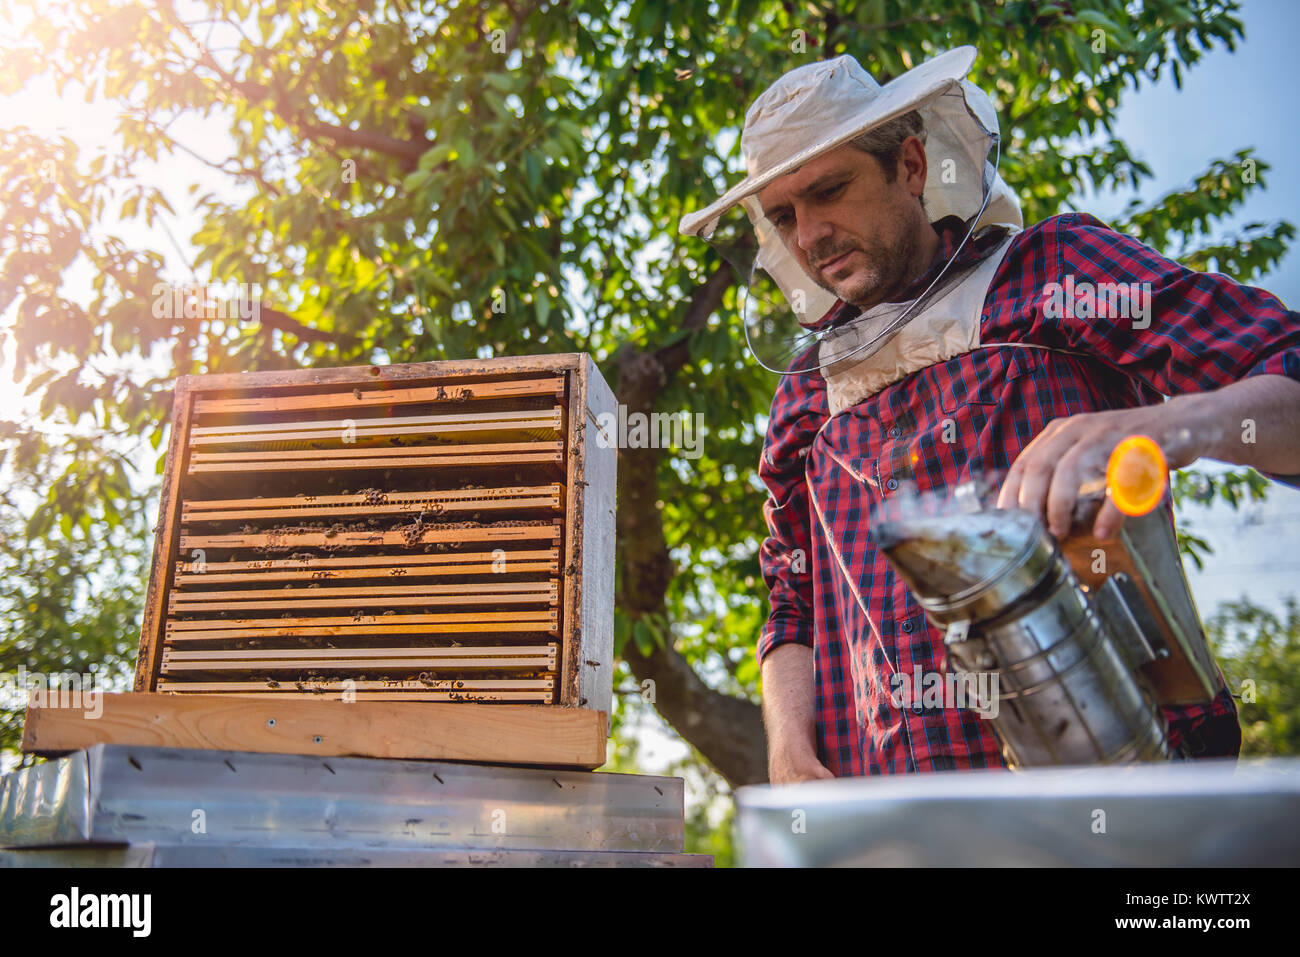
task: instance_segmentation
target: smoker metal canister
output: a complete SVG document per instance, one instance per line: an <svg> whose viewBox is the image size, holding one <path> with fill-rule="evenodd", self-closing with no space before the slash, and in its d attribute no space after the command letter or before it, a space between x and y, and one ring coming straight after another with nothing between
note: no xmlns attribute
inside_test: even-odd
<svg viewBox="0 0 1300 957"><path fill-rule="evenodd" d="M997 712L992 719L1010 766L1110 764L1167 758L1166 729L1159 710L1135 676L1121 636L1098 613L1092 600L1037 517L1019 510L988 510L884 522L875 532L877 542L909 585L932 622L943 631L953 671L971 680L979 672L997 674Z"/></svg>

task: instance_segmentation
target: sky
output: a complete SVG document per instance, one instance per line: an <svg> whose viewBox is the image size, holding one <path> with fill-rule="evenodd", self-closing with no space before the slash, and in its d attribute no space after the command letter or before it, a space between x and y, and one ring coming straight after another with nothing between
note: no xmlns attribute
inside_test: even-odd
<svg viewBox="0 0 1300 957"><path fill-rule="evenodd" d="M1175 87L1171 75L1126 96L1117 115L1116 134L1128 143L1135 155L1147 162L1156 176L1142 187L1140 196L1151 200L1173 189L1185 187L1215 158L1227 158L1240 148L1254 147L1257 157L1273 167L1263 175L1268 188L1248 200L1229 224L1239 227L1247 222L1289 220L1300 229L1300 131L1288 93L1295 42L1300 36L1300 6L1293 0L1247 0L1240 15L1245 27L1245 40L1234 53L1217 47L1185 75L1181 91ZM1300 308L1300 256L1293 247L1274 274L1260 284L1293 308ZM1117 212L1128 193L1098 203L1098 209L1107 215Z"/></svg>
<svg viewBox="0 0 1300 957"><path fill-rule="evenodd" d="M1264 176L1267 188L1249 200L1228 223L1229 230L1249 222L1287 220L1300 229L1300 132L1289 91L1300 24L1300 5L1292 0L1247 0L1241 13L1246 35L1234 54L1217 48L1185 75L1182 90L1175 89L1171 75L1122 102L1115 131L1151 168L1156 178L1143 186L1140 196L1150 200L1189 183L1215 158L1225 158L1244 147L1255 147L1257 157L1272 166ZM1203 573L1187 564L1192 590L1202 615L1208 615L1223 601L1248 596L1255 602L1279 609L1284 594L1300 594L1300 556L1292 536L1300 537L1300 490L1273 483L1267 501L1235 512L1225 505L1208 510L1191 506L1180 511L1180 522L1207 539L1216 552ZM1300 256L1293 247L1273 274L1254 283L1278 296L1289 308L1300 309ZM1126 195L1099 199L1096 208L1103 219L1121 209Z"/></svg>

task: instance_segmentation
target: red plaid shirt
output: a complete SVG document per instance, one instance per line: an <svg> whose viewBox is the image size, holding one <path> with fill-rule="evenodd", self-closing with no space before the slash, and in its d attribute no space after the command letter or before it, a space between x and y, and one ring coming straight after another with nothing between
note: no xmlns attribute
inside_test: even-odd
<svg viewBox="0 0 1300 957"><path fill-rule="evenodd" d="M921 491L947 488L978 474L1005 469L1052 418L1155 403L1163 396L1212 390L1255 374L1281 374L1300 381L1300 319L1270 294L1219 275L1191 271L1082 213L1049 218L1015 236L987 291L981 319L981 344L1019 342L1079 353L1017 347L981 348L913 373L829 420L825 382L820 375L784 375L774 398L759 474L771 494L764 510L770 533L759 554L772 609L756 646L759 661L783 643L798 642L814 649L816 736L819 759L838 776L1005 766L992 725L970 710L911 705L901 710L890 701L891 677L947 670L942 638L867 535L870 508L908 479ZM1046 317L1044 288L1069 276L1077 283L1151 283L1150 327L1139 331L1128 321ZM1227 716L1236 732L1236 707L1227 691L1206 705L1164 710L1175 743L1216 716ZM899 298L916 297L950 255L960 234L942 229L943 247L931 269ZM835 560L839 553L870 615L866 617ZM979 258L972 238L955 265ZM1003 237L979 236L986 248ZM835 539L832 553L822 524Z"/></svg>

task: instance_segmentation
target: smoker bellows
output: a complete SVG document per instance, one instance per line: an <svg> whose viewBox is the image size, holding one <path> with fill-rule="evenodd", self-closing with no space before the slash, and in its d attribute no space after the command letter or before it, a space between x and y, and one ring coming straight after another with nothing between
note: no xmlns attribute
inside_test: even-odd
<svg viewBox="0 0 1300 957"><path fill-rule="evenodd" d="M614 411L614 398L588 356L550 356L266 373L183 377L178 383L135 690L255 696L538 703L608 711L612 684L614 448L596 441L595 417Z"/></svg>

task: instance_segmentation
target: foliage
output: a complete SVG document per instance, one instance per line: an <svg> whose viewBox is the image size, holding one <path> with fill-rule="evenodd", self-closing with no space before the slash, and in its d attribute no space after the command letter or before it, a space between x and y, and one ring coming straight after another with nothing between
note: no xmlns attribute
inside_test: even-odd
<svg viewBox="0 0 1300 957"><path fill-rule="evenodd" d="M144 574L148 559L147 507L121 456L106 450L100 437L66 436L54 447L48 436L0 423L0 466L10 479L0 496L0 576L7 584L0 597L3 638L0 642L0 674L14 675L20 667L47 675L94 675L94 685L120 691L128 687L138 641ZM17 752L26 697L7 686L5 700L0 701L0 752Z"/></svg>
<svg viewBox="0 0 1300 957"><path fill-rule="evenodd" d="M1270 481L1253 469L1232 469L1219 473L1212 473L1198 468L1188 468L1171 473L1171 493L1176 505L1195 504L1207 507L1218 498L1236 510L1243 501L1263 501ZM1204 558L1212 551L1209 542L1180 525L1177 529L1177 539L1180 552L1192 561L1198 569L1204 569Z"/></svg>
<svg viewBox="0 0 1300 957"><path fill-rule="evenodd" d="M1206 628L1229 686L1240 698L1238 705L1243 737L1242 757L1300 756L1300 686L1295 678L1300 674L1300 605L1293 594L1286 600L1282 616L1245 600L1224 603L1206 623Z"/></svg>

